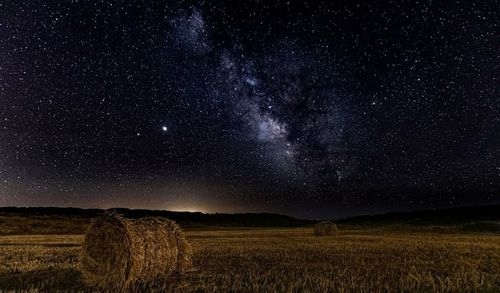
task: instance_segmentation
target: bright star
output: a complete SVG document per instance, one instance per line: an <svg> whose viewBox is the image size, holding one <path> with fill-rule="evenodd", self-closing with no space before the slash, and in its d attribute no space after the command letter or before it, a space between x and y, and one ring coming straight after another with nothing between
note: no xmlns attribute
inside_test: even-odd
<svg viewBox="0 0 500 293"><path fill-rule="evenodd" d="M162 126L162 129L165 133L168 129L167 126Z"/></svg>

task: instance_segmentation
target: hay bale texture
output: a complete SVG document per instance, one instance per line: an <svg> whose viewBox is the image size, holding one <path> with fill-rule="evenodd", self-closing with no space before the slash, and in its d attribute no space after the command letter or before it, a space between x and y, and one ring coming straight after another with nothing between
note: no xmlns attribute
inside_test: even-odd
<svg viewBox="0 0 500 293"><path fill-rule="evenodd" d="M335 224L335 223L328 221L323 221L318 223L317 223L314 228L314 235L319 236L332 236L337 234L337 227Z"/></svg>
<svg viewBox="0 0 500 293"><path fill-rule="evenodd" d="M158 279L170 277L179 274L183 274L191 268L191 261L192 251L180 228L175 222L162 218L149 217L141 219L126 219L120 216L107 214L94 220L86 233L80 263L80 268L84 281L90 286L108 289L116 289L121 290L126 289L135 284L152 282Z"/></svg>

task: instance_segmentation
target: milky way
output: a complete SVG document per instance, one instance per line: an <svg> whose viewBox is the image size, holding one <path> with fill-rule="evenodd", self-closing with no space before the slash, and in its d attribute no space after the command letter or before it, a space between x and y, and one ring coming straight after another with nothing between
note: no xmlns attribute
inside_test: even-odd
<svg viewBox="0 0 500 293"><path fill-rule="evenodd" d="M498 203L500 199L500 116L498 36L500 32L497 1L446 1L362 3L351 1L211 1L109 1L9 1L0 5L0 205L156 208L213 212L268 211L307 217L339 216L369 212Z"/></svg>

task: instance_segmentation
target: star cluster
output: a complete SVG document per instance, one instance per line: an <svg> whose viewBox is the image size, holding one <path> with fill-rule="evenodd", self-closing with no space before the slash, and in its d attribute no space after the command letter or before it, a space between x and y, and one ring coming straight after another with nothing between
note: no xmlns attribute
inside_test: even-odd
<svg viewBox="0 0 500 293"><path fill-rule="evenodd" d="M158 208L176 210L198 210L207 212L270 211L305 217L341 216L366 212L495 203L500 202L500 116L498 35L500 31L497 1L398 1L370 3L354 1L81 1L20 1L0 2L0 205Z"/></svg>

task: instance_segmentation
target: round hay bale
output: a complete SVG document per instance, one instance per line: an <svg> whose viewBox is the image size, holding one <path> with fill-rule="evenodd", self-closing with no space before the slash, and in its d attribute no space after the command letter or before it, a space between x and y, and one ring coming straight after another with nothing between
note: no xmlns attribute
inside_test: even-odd
<svg viewBox="0 0 500 293"><path fill-rule="evenodd" d="M83 279L90 286L108 289L123 290L137 283L148 283L161 278L165 278L179 274L183 274L191 268L191 261L192 251L179 226L174 222L166 219L149 217L141 219L126 219L120 216L107 214L94 220L86 233L80 260L80 268Z"/></svg>
<svg viewBox="0 0 500 293"><path fill-rule="evenodd" d="M332 222L328 221L323 221L318 223L317 223L314 228L314 235L317 236L331 236L336 235L338 230L336 225Z"/></svg>

